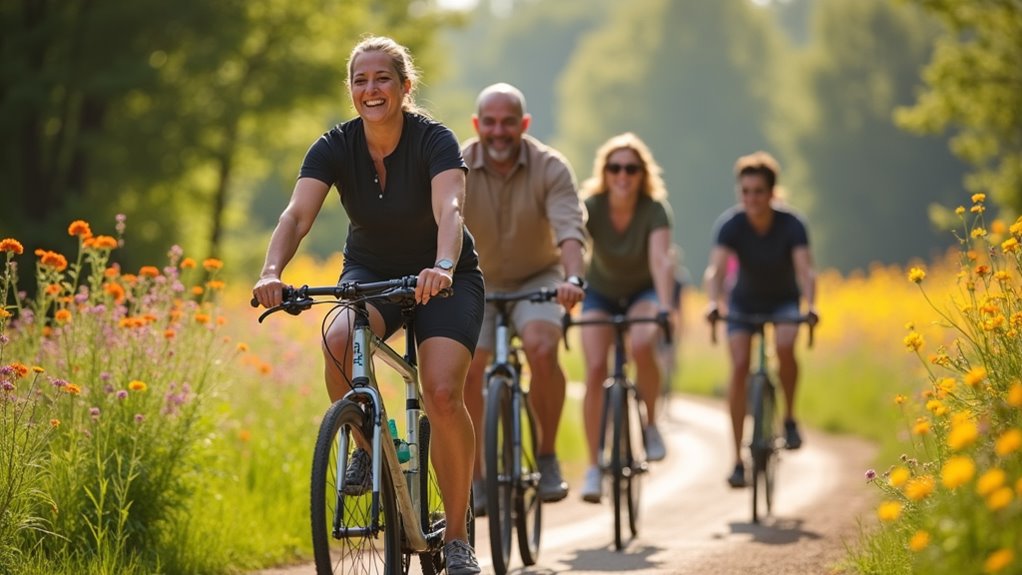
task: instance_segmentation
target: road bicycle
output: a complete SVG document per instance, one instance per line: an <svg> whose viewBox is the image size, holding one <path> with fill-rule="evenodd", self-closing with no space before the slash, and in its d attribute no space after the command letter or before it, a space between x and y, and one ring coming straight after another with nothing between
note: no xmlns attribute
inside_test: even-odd
<svg viewBox="0 0 1022 575"><path fill-rule="evenodd" d="M767 517L772 513L777 469L779 462L779 452L784 446L776 400L776 387L769 374L765 329L766 325L805 323L809 325L809 348L813 344L815 316L784 317L756 314L729 314L716 316L712 335L713 343L717 341L715 325L717 321L739 323L750 327L757 342L757 366L749 375L746 390L752 429L748 447L752 470L752 516L752 523L759 523L762 516L760 511L761 505Z"/></svg>
<svg viewBox="0 0 1022 575"><path fill-rule="evenodd" d="M313 548L317 574L363 573L408 574L413 556L419 556L423 575L436 575L445 569L443 552L446 523L444 506L430 458L430 421L424 409L418 371L414 333L414 292L417 276L374 282L343 282L335 286L284 288L283 302L263 312L258 321L279 310L295 315L321 304L354 310L350 350L352 363L351 390L327 409L320 426L313 455L310 496L310 506ZM405 440L394 436L378 384L373 359L378 358L400 376L405 386ZM405 352L404 357L371 331L366 306L370 301L391 302L401 306L405 332ZM358 448L370 454L368 490L359 485L346 485L345 473ZM474 521L470 507L466 516L470 545L474 538Z"/></svg>
<svg viewBox="0 0 1022 575"><path fill-rule="evenodd" d="M604 397L600 428L604 430L600 435L597 462L603 474L610 481L613 506L614 545L620 551L626 541L626 528L632 539L638 534L642 476L649 471L645 450L645 433L648 423L647 413L638 389L626 373L627 355L624 336L632 325L643 323L656 323L662 328L665 339L671 340L671 328L667 314L660 314L656 317L631 318L620 314L604 319L573 320L569 315L564 315L564 329L574 326L600 325L613 327L615 334L613 350L614 359L613 370L603 385Z"/></svg>
<svg viewBox="0 0 1022 575"><path fill-rule="evenodd" d="M520 557L525 566L534 565L538 559L542 517L542 503L538 491L541 476L538 465L538 437L534 414L529 401L528 391L521 385L520 343L509 321L510 307L517 302L541 303L556 300L557 290L544 288L536 291L487 294L486 301L497 309L494 358L486 372L484 451L489 529L493 567L496 575L503 575L509 570L512 534L516 530Z"/></svg>

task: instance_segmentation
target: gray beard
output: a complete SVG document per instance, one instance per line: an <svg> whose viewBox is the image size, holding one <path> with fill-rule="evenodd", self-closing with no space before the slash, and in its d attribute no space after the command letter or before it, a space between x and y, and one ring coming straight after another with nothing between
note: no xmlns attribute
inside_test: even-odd
<svg viewBox="0 0 1022 575"><path fill-rule="evenodd" d="M498 163L504 163L511 159L515 151L513 148L509 148L499 151L489 147L485 147L486 154L494 161Z"/></svg>

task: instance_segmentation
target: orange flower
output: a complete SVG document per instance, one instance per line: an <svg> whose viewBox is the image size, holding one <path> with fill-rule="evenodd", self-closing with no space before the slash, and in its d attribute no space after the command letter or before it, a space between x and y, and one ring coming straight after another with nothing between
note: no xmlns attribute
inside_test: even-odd
<svg viewBox="0 0 1022 575"><path fill-rule="evenodd" d="M66 258L61 254L51 251L38 249L34 252L40 259L40 264L45 267L50 267L55 269L56 271L61 272L67 267L68 263Z"/></svg>
<svg viewBox="0 0 1022 575"><path fill-rule="evenodd" d="M191 291L192 291L192 294L196 296L200 296L204 293L204 289L200 286L194 286Z"/></svg>
<svg viewBox="0 0 1022 575"><path fill-rule="evenodd" d="M96 249L115 249L118 245L117 240L113 237L105 235L95 236L91 246Z"/></svg>
<svg viewBox="0 0 1022 575"><path fill-rule="evenodd" d="M196 267L196 263L195 260L189 257L185 257L180 264L182 269L191 269Z"/></svg>
<svg viewBox="0 0 1022 575"><path fill-rule="evenodd" d="M3 308L0 308L0 319L6 319L11 317L13 315L9 311Z"/></svg>
<svg viewBox="0 0 1022 575"><path fill-rule="evenodd" d="M61 309L55 312L54 319L59 323L66 323L71 321L71 312L66 309Z"/></svg>
<svg viewBox="0 0 1022 575"><path fill-rule="evenodd" d="M207 287L211 290L222 290L225 286L225 282L218 280L212 280L207 283Z"/></svg>
<svg viewBox="0 0 1022 575"><path fill-rule="evenodd" d="M118 303L124 300L126 293L124 289L120 284L111 282L104 285L104 291L113 298Z"/></svg>
<svg viewBox="0 0 1022 575"><path fill-rule="evenodd" d="M92 232L90 226L85 220L75 220L68 226L68 234L71 236L79 236L83 238L92 237Z"/></svg>
<svg viewBox="0 0 1022 575"><path fill-rule="evenodd" d="M146 391L147 387L146 383L140 380L133 380L128 384L128 388L133 391L137 391L142 392Z"/></svg>
<svg viewBox="0 0 1022 575"><path fill-rule="evenodd" d="M243 353L248 351L249 347L246 343L242 342L237 344L237 349L238 351Z"/></svg>
<svg viewBox="0 0 1022 575"><path fill-rule="evenodd" d="M210 315L203 313L197 313L194 317L194 319L197 323L205 325L210 321Z"/></svg>
<svg viewBox="0 0 1022 575"><path fill-rule="evenodd" d="M5 252L10 252L16 255L21 255L24 251L22 244L18 241L12 238L5 238L0 241L0 251Z"/></svg>
<svg viewBox="0 0 1022 575"><path fill-rule="evenodd" d="M133 274L124 274L120 277L124 283L128 285L136 285L137 281L137 276Z"/></svg>
<svg viewBox="0 0 1022 575"><path fill-rule="evenodd" d="M81 393L81 388L77 385L72 383L68 383L67 385L60 388L67 393L71 395L77 395Z"/></svg>
<svg viewBox="0 0 1022 575"><path fill-rule="evenodd" d="M61 290L61 286L58 284L48 284L45 289L45 293L49 295L55 295L59 294Z"/></svg>
<svg viewBox="0 0 1022 575"><path fill-rule="evenodd" d="M159 277L160 273L159 269L154 266L144 266L140 268L138 275L144 277L148 277L152 278Z"/></svg>
<svg viewBox="0 0 1022 575"><path fill-rule="evenodd" d="M54 419L50 419L50 424L52 428L56 428L59 427L60 423L61 423L59 419L53 418Z"/></svg>
<svg viewBox="0 0 1022 575"><path fill-rule="evenodd" d="M13 362L8 366L14 371L15 377L20 378L25 377L29 372L29 368L23 364L19 362Z"/></svg>
<svg viewBox="0 0 1022 575"><path fill-rule="evenodd" d="M214 258L208 258L203 262L203 266L207 271L212 272L220 270L223 266L223 262L221 260Z"/></svg>
<svg viewBox="0 0 1022 575"><path fill-rule="evenodd" d="M176 335L176 334L175 330L171 329L167 329L164 331L164 335L165 339L173 339Z"/></svg>
<svg viewBox="0 0 1022 575"><path fill-rule="evenodd" d="M119 264L115 263L104 270L104 276L108 278L113 278L118 276L120 272L120 268Z"/></svg>

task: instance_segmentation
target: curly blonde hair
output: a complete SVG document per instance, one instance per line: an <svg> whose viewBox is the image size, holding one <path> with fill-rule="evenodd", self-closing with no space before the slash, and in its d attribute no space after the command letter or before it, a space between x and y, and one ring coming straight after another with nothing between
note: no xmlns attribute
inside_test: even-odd
<svg viewBox="0 0 1022 575"><path fill-rule="evenodd" d="M611 155L619 150L626 149L632 150L638 157L643 169L639 192L657 200L667 198L667 189L662 177L662 168L656 161L651 151L642 139L632 132L627 132L612 137L599 147L595 156L592 176L585 181L581 187L582 196L587 197L607 192L606 173L606 166Z"/></svg>

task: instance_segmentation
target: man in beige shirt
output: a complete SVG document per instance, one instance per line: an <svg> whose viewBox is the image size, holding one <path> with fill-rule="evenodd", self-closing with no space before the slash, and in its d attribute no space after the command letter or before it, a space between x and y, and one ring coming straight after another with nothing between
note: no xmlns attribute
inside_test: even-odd
<svg viewBox="0 0 1022 575"><path fill-rule="evenodd" d="M512 308L510 321L521 338L531 374L530 397L539 425L540 497L545 501L557 501L566 497L569 488L562 477L555 451L556 434L564 402L566 379L558 360L562 314L584 298L584 274L585 217L572 169L560 153L525 134L531 120L521 91L503 82L485 88L477 98L477 111L472 120L478 137L467 141L462 151L469 168L464 219L475 239L488 293L533 290L543 287L557 289L557 303L520 303ZM482 438L483 400L483 377L495 345L495 309L488 304L477 348L471 363L465 387L465 399L478 437ZM485 513L485 490L482 481L482 451L476 450L475 513Z"/></svg>

